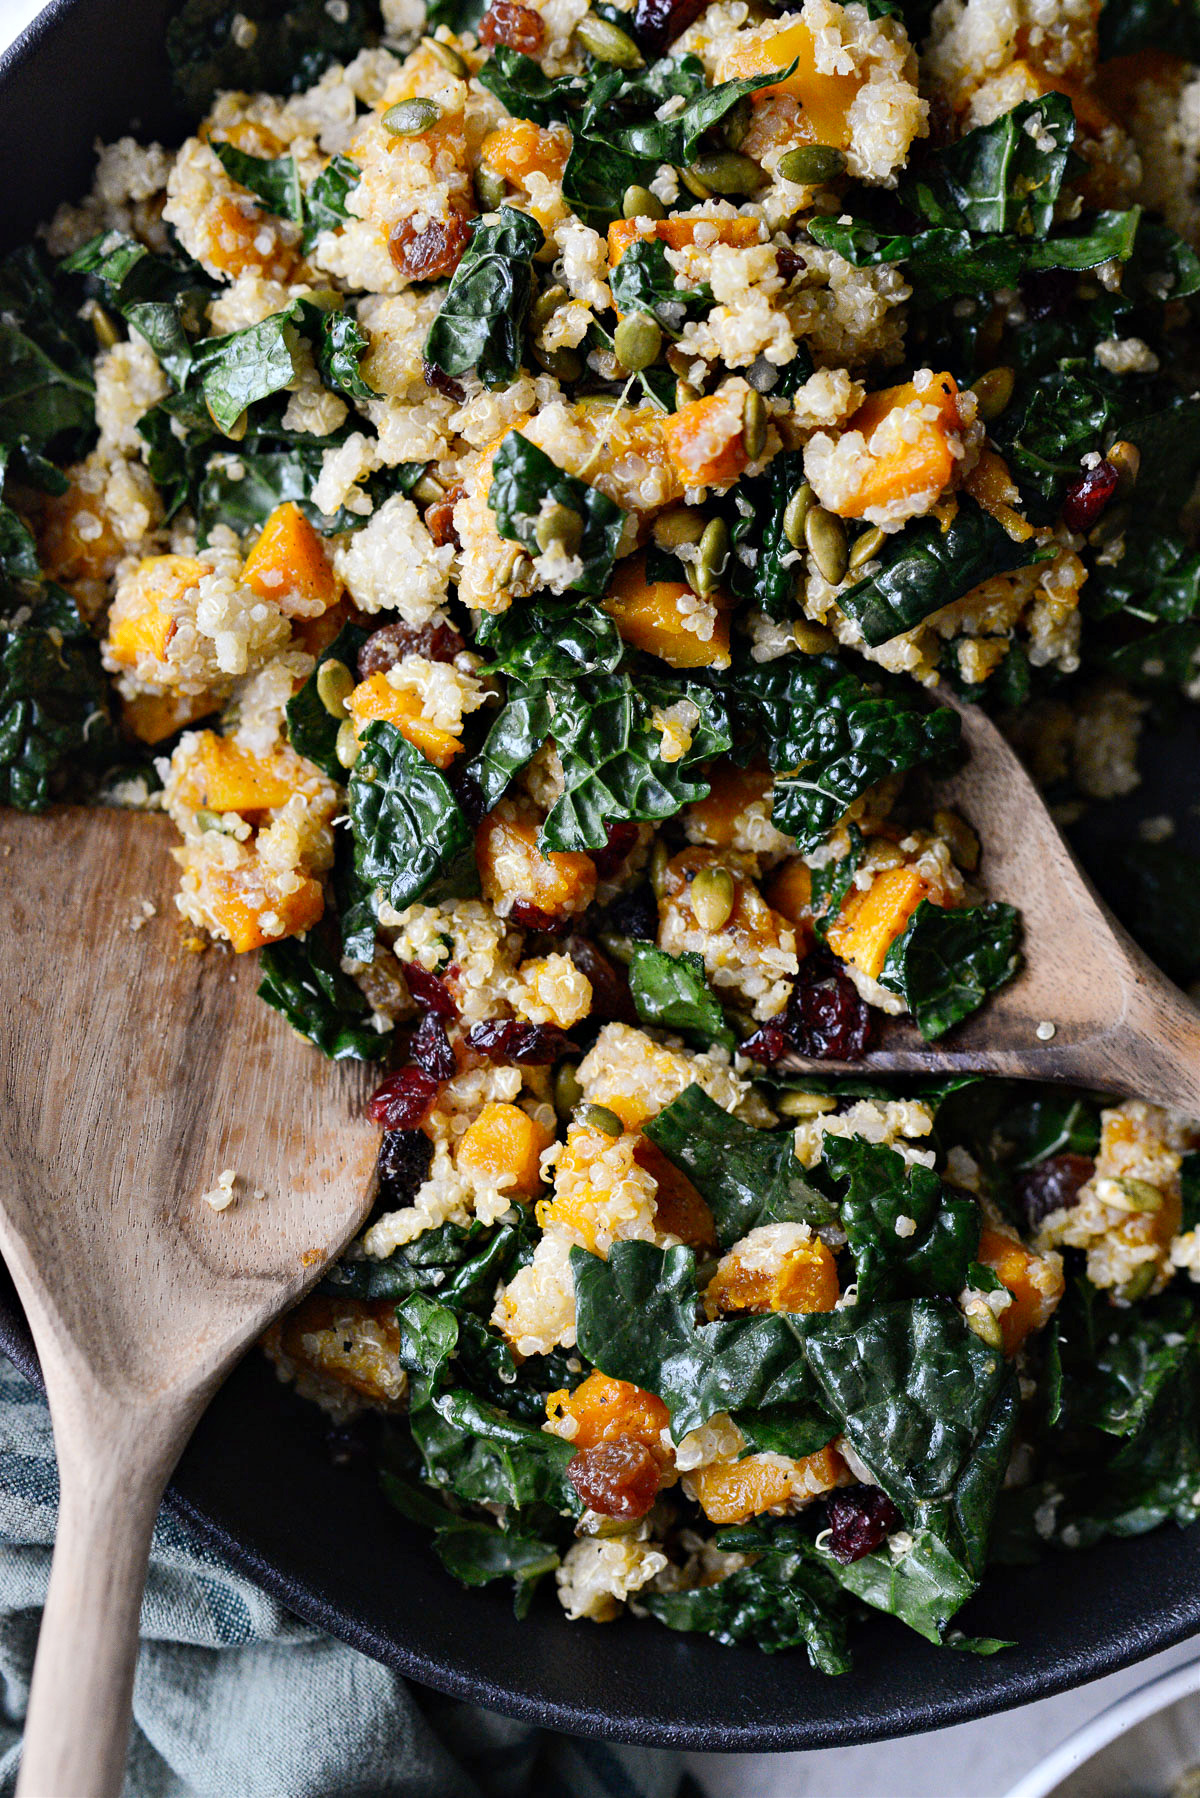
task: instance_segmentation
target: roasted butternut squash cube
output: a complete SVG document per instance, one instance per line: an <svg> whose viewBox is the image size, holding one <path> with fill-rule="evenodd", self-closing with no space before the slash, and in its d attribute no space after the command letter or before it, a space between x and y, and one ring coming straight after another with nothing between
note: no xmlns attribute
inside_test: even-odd
<svg viewBox="0 0 1200 1798"><path fill-rule="evenodd" d="M689 806L687 813L689 839L719 848L736 847L739 821L749 806L763 799L772 787L773 775L760 761L743 768L729 762L721 762L712 770L710 794Z"/></svg>
<svg viewBox="0 0 1200 1798"><path fill-rule="evenodd" d="M815 1313L833 1310L841 1293L834 1256L822 1241L815 1237L806 1242L798 1242L781 1257L762 1265L735 1248L723 1257L705 1292L705 1307L710 1319L729 1312L759 1312Z"/></svg>
<svg viewBox="0 0 1200 1798"><path fill-rule="evenodd" d="M829 508L845 518L862 518L868 511L895 508L921 495L937 496L949 484L957 462L950 440L961 428L956 382L950 373L940 373L919 391L912 382L871 393L849 420L845 429L861 434L870 449L856 481L842 492ZM892 429L880 431L887 423Z"/></svg>
<svg viewBox="0 0 1200 1798"><path fill-rule="evenodd" d="M916 870L905 867L883 869L866 891L853 890L844 901L838 915L827 928L827 941L832 951L843 960L851 962L872 979L878 978L891 944L903 931L916 908L930 890Z"/></svg>
<svg viewBox="0 0 1200 1798"><path fill-rule="evenodd" d="M263 212L253 201L228 194L217 202L206 222L204 258L219 270L235 279L242 274L255 274L269 280L289 283L299 263L298 252L281 229L279 222Z"/></svg>
<svg viewBox="0 0 1200 1798"><path fill-rule="evenodd" d="M743 434L743 394L739 386L728 386L711 395L688 403L663 421L662 432L668 455L682 486L689 488L729 484L743 472L748 463Z"/></svg>
<svg viewBox="0 0 1200 1798"><path fill-rule="evenodd" d="M269 516L241 571L243 583L265 600L278 605L285 616L309 618L320 615L341 598L342 582L334 571L324 540L296 503L288 501L276 507Z"/></svg>
<svg viewBox="0 0 1200 1798"><path fill-rule="evenodd" d="M369 722L384 721L392 724L438 768L445 769L462 749L461 741L451 734L426 722L421 715L420 695L410 689L398 689L392 686L385 672L377 672L354 688L347 701L347 708L359 738Z"/></svg>
<svg viewBox="0 0 1200 1798"><path fill-rule="evenodd" d="M525 928L534 928L544 920L562 919L584 911L596 892L596 865L589 855L573 852L542 853L537 844L538 825L537 818L521 815L513 805L504 802L481 821L476 833L476 856L483 894L501 916L510 917Z"/></svg>
<svg viewBox="0 0 1200 1798"><path fill-rule="evenodd" d="M399 1358L400 1338L393 1300L369 1301L310 1295L269 1332L265 1347L273 1359L281 1358L317 1377L323 1385L345 1389L374 1404L389 1405L403 1398L407 1378Z"/></svg>
<svg viewBox="0 0 1200 1798"><path fill-rule="evenodd" d="M198 805L217 813L252 813L286 805L295 789L279 766L267 759L257 757L237 744L234 739L204 730L198 734L193 774L198 782Z"/></svg>
<svg viewBox="0 0 1200 1798"><path fill-rule="evenodd" d="M250 879L217 867L205 873L203 896L208 909L236 952L243 953L306 931L319 921L324 911L324 895L320 882L307 876L300 877L294 890L283 896L263 891L261 877L252 871Z"/></svg>
<svg viewBox="0 0 1200 1798"><path fill-rule="evenodd" d="M177 627L173 606L185 592L210 572L206 564L193 557L177 555L146 558L139 564L136 583L128 587L128 599L115 605L110 615L107 642L109 659L123 667L134 668L143 655L162 661Z"/></svg>
<svg viewBox="0 0 1200 1798"><path fill-rule="evenodd" d="M811 29L802 21L797 21L770 35L747 43L739 43L740 32L720 61L719 76L722 81L786 69L795 60L797 68L778 82L759 88L749 96L753 105L777 95L791 95L802 103L796 120L802 140L845 149L851 143L850 109L862 86L863 75L826 73L817 68L816 48Z"/></svg>
<svg viewBox="0 0 1200 1798"><path fill-rule="evenodd" d="M572 1391L564 1389L551 1394L547 1401L547 1416L556 1425L570 1419L576 1428L558 1431L580 1451L620 1436L629 1436L651 1449L659 1447L662 1432L669 1425L669 1411L657 1396L634 1385L614 1379L595 1369Z"/></svg>
<svg viewBox="0 0 1200 1798"><path fill-rule="evenodd" d="M648 241L656 238L671 249L676 250L693 245L699 230L703 244L719 243L743 248L762 240L762 231L757 220L746 218L702 218L672 217L652 222L648 227L645 220L619 219L609 224L607 236L609 265L614 269L631 245L638 240Z"/></svg>
<svg viewBox="0 0 1200 1798"><path fill-rule="evenodd" d="M812 872L803 860L798 857L783 864L771 878L763 890L768 904L795 925L811 927L812 915Z"/></svg>
<svg viewBox="0 0 1200 1798"><path fill-rule="evenodd" d="M133 735L152 747L214 710L212 697L168 694L138 694L122 703L122 719Z"/></svg>
<svg viewBox="0 0 1200 1798"><path fill-rule="evenodd" d="M601 602L604 610L613 618L623 640L638 649L654 655L678 669L706 666L723 668L730 664L730 628L727 614L719 612L710 637L704 641L685 622L695 605L695 597L686 582L646 580L644 556L634 556L617 563L608 593Z"/></svg>
<svg viewBox="0 0 1200 1798"><path fill-rule="evenodd" d="M516 1198L527 1199L534 1197L543 1185L539 1157L554 1139L550 1131L518 1106L504 1102L489 1102L460 1139L455 1156L456 1165L461 1170L491 1181Z"/></svg>
<svg viewBox="0 0 1200 1798"><path fill-rule="evenodd" d="M101 493L89 491L73 480L63 494L44 496L37 535L39 562L46 577L66 586L81 580L103 580L110 576L124 551Z"/></svg>
<svg viewBox="0 0 1200 1798"><path fill-rule="evenodd" d="M515 186L522 186L530 172L537 172L552 181L560 181L570 150L570 139L565 132L545 129L529 119L512 118L486 134L480 149L480 161Z"/></svg>
<svg viewBox="0 0 1200 1798"><path fill-rule="evenodd" d="M798 1460L770 1454L751 1454L736 1462L720 1462L701 1468L684 1478L709 1520L722 1526L739 1523L766 1512L799 1506L845 1482L845 1464L836 1450L830 1446Z"/></svg>
<svg viewBox="0 0 1200 1798"><path fill-rule="evenodd" d="M1016 1237L986 1225L981 1232L977 1260L990 1268L1012 1296L1014 1302L1001 1312L998 1318L1005 1355L1013 1356L1028 1336L1044 1327L1061 1299L1065 1286L1060 1257L1055 1253L1040 1255L1027 1248Z"/></svg>
<svg viewBox="0 0 1200 1798"><path fill-rule="evenodd" d="M649 1138L639 1135L634 1147L634 1162L655 1179L655 1219L659 1230L677 1237L686 1245L708 1248L716 1241L715 1224L710 1207L690 1180Z"/></svg>

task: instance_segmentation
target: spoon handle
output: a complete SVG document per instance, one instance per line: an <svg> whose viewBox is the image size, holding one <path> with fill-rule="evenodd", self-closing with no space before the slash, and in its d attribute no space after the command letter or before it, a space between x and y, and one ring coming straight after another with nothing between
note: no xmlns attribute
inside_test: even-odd
<svg viewBox="0 0 1200 1798"><path fill-rule="evenodd" d="M17 1791L21 1798L118 1798L124 1784L141 1603L156 1511L167 1479L190 1430L192 1416L149 1414L103 1401L84 1405L73 1390L56 1406L53 1379L49 1385L60 1477L60 1509L49 1587L37 1648Z"/></svg>

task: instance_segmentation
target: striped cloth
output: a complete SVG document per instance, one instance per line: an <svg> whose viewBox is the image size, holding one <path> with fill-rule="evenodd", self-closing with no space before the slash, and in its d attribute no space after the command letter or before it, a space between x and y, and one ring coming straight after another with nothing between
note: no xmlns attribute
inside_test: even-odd
<svg viewBox="0 0 1200 1798"><path fill-rule="evenodd" d="M398 1674L306 1625L216 1558L186 1524L164 1511L156 1528L142 1620L126 1798L684 1798L679 1756L663 1751L613 1746L551 1734L408 1685ZM57 1515L58 1485L48 1411L40 1394L0 1358L0 1798L13 1794L20 1751L20 1733Z"/></svg>

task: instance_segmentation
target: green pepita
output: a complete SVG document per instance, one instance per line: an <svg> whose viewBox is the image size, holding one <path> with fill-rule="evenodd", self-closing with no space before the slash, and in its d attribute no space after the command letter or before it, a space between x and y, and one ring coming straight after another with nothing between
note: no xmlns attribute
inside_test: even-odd
<svg viewBox="0 0 1200 1798"><path fill-rule="evenodd" d="M845 527L841 518L818 505L809 507L804 526L804 541L819 573L832 587L841 583L847 572L849 554Z"/></svg>
<svg viewBox="0 0 1200 1798"><path fill-rule="evenodd" d="M801 653L809 655L821 655L833 652L836 648L836 638L828 628L805 618L795 620L790 630L796 647Z"/></svg>
<svg viewBox="0 0 1200 1798"><path fill-rule="evenodd" d="M469 72L468 67L464 60L450 45L432 37L424 37L421 42L442 64L451 73L460 79L467 79Z"/></svg>
<svg viewBox="0 0 1200 1798"><path fill-rule="evenodd" d="M702 154L689 166L689 171L703 183L711 193L744 197L754 194L763 186L765 178L760 166L749 157L735 151L715 151Z"/></svg>
<svg viewBox="0 0 1200 1798"><path fill-rule="evenodd" d="M783 531L788 544L795 549L802 549L805 545L805 526L808 513L814 502L815 497L812 487L806 482L795 491L789 500L783 515Z"/></svg>
<svg viewBox="0 0 1200 1798"><path fill-rule="evenodd" d="M544 554L556 549L569 556L579 547L583 533L583 521L578 512L562 504L555 503L548 507L537 519L534 534L539 548Z"/></svg>
<svg viewBox="0 0 1200 1798"><path fill-rule="evenodd" d="M823 1114L836 1109L839 1102L834 1095L794 1091L780 1093L774 1102L774 1109L782 1116L792 1118L807 1118Z"/></svg>
<svg viewBox="0 0 1200 1798"><path fill-rule="evenodd" d="M90 316L94 336L99 349L103 351L113 348L120 339L120 334L114 319L97 303L93 303Z"/></svg>
<svg viewBox="0 0 1200 1798"><path fill-rule="evenodd" d="M766 446L768 415L766 404L761 394L752 388L747 394L744 401L742 430L745 453L751 462L756 461L762 454Z"/></svg>
<svg viewBox="0 0 1200 1798"><path fill-rule="evenodd" d="M680 410L685 406L692 403L701 397L700 389L688 381L681 379L676 384L674 399L676 412Z"/></svg>
<svg viewBox="0 0 1200 1798"><path fill-rule="evenodd" d="M657 547L668 552L676 550L681 546L698 543L703 536L707 521L699 511L683 506L674 506L659 514L653 524L653 537Z"/></svg>
<svg viewBox="0 0 1200 1798"><path fill-rule="evenodd" d="M622 216L627 219L646 217L657 220L665 217L665 209L655 195L646 187L635 184L626 189L622 201Z"/></svg>
<svg viewBox="0 0 1200 1798"><path fill-rule="evenodd" d="M975 395L980 416L989 423L999 418L1007 408L1012 398L1015 381L1015 373L1011 367L999 365L980 375L972 384L971 390Z"/></svg>
<svg viewBox="0 0 1200 1798"><path fill-rule="evenodd" d="M1127 1303L1135 1303L1148 1296L1155 1283L1156 1275L1156 1265L1152 1260L1142 1264L1131 1277L1119 1290L1119 1296Z"/></svg>
<svg viewBox="0 0 1200 1798"><path fill-rule="evenodd" d="M583 1089L578 1077L577 1063L564 1060L556 1071L553 1082L553 1101L556 1112L561 1119L569 1119L583 1099Z"/></svg>
<svg viewBox="0 0 1200 1798"><path fill-rule="evenodd" d="M316 673L317 694L325 710L334 718L345 718L347 713L347 701L356 684L353 674L346 664L334 657L320 663Z"/></svg>
<svg viewBox="0 0 1200 1798"><path fill-rule="evenodd" d="M777 166L777 173L788 181L807 186L819 185L834 180L845 171L846 161L844 153L835 147L810 143L790 151L781 158Z"/></svg>
<svg viewBox="0 0 1200 1798"><path fill-rule="evenodd" d="M681 167L677 171L678 177L686 189L695 197L701 200L711 199L714 190L710 187L690 168Z"/></svg>
<svg viewBox="0 0 1200 1798"><path fill-rule="evenodd" d="M662 900L666 893L666 871L669 859L667 845L659 839L655 841L649 864L649 874L650 884L657 900Z"/></svg>
<svg viewBox="0 0 1200 1798"><path fill-rule="evenodd" d="M986 1302L971 1306L963 1315L969 1329L989 1348L999 1351L1003 1346L1003 1338L999 1320Z"/></svg>
<svg viewBox="0 0 1200 1798"><path fill-rule="evenodd" d="M646 313L634 313L620 320L614 335L614 350L623 367L632 372L640 371L653 365L662 351L663 333L656 320Z"/></svg>
<svg viewBox="0 0 1200 1798"><path fill-rule="evenodd" d="M886 534L881 528L875 527L860 534L851 546L848 559L848 570L854 571L862 567L876 556L886 540Z"/></svg>
<svg viewBox="0 0 1200 1798"><path fill-rule="evenodd" d="M698 595L704 596L715 589L725 568L730 548L730 537L728 527L722 518L714 518L707 524L699 542L696 562L688 564L688 579Z"/></svg>
<svg viewBox="0 0 1200 1798"><path fill-rule="evenodd" d="M480 205L485 212L495 211L501 206L508 192L508 186L503 176L486 164L481 162L475 170L473 180L476 195Z"/></svg>
<svg viewBox="0 0 1200 1798"><path fill-rule="evenodd" d="M624 1132L624 1126L619 1116L608 1107L597 1104L585 1104L578 1111L577 1120L583 1127L614 1138L622 1136Z"/></svg>
<svg viewBox="0 0 1200 1798"><path fill-rule="evenodd" d="M349 770L355 766L360 753L360 748L353 721L347 717L339 727L335 744L336 758L341 766Z"/></svg>
<svg viewBox="0 0 1200 1798"><path fill-rule="evenodd" d="M445 497L446 490L440 481L426 470L414 484L410 491L413 498L422 505L434 504Z"/></svg>
<svg viewBox="0 0 1200 1798"><path fill-rule="evenodd" d="M442 109L435 101L425 98L415 98L399 102L388 108L383 115L382 122L385 130L395 136L416 136L428 130L442 117Z"/></svg>
<svg viewBox="0 0 1200 1798"><path fill-rule="evenodd" d="M596 59L624 69L636 69L644 66L644 59L634 39L616 25L594 13L587 13L575 28L575 34L586 50Z"/></svg>
<svg viewBox="0 0 1200 1798"><path fill-rule="evenodd" d="M1106 451L1105 460L1117 470L1119 478L1118 492L1128 491L1136 483L1140 469L1141 455L1136 445L1126 440L1118 440Z"/></svg>
<svg viewBox="0 0 1200 1798"><path fill-rule="evenodd" d="M534 344L533 353L538 363L562 383L573 383L581 378L585 365L582 357L574 350L564 346L550 351L544 351Z"/></svg>
<svg viewBox="0 0 1200 1798"><path fill-rule="evenodd" d="M720 931L728 921L734 909L735 889L732 874L723 866L716 865L703 868L697 873L689 889L691 907L700 927L709 932Z"/></svg>
<svg viewBox="0 0 1200 1798"><path fill-rule="evenodd" d="M553 284L538 295L531 308L530 315L530 323L535 334L542 332L553 316L568 299L567 289L560 284Z"/></svg>

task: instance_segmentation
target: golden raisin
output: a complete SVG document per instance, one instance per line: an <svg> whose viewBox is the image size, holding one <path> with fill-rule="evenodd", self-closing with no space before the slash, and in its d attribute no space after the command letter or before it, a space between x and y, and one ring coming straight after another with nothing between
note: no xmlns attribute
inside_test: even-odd
<svg viewBox="0 0 1200 1798"><path fill-rule="evenodd" d="M598 1443L577 1453L568 1464L567 1474L583 1502L592 1511L602 1515L630 1519L642 1517L649 1511L658 1493L661 1478L659 1464L645 1445L630 1435L620 1435L611 1440Z"/></svg>
<svg viewBox="0 0 1200 1798"><path fill-rule="evenodd" d="M453 211L448 218L432 220L418 231L411 217L401 220L393 230L389 240L389 254L398 271L411 280L432 280L452 275L462 257L470 238L470 222L461 212Z"/></svg>
<svg viewBox="0 0 1200 1798"><path fill-rule="evenodd" d="M538 12L513 0L493 0L480 23L478 36L480 44L487 47L502 44L511 49L533 56L541 49L545 34L544 22Z"/></svg>

